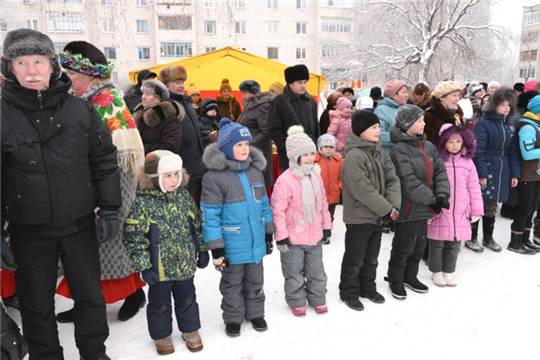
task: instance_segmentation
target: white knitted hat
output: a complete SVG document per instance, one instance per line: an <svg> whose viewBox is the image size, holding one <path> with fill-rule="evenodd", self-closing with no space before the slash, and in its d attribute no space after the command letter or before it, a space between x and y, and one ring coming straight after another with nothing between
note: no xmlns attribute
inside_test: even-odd
<svg viewBox="0 0 540 360"><path fill-rule="evenodd" d="M313 141L304 131L303 127L299 125L293 125L288 129L287 134L286 144L287 156L290 160L288 161L297 162L299 157L302 155L313 152L316 152L316 147Z"/></svg>

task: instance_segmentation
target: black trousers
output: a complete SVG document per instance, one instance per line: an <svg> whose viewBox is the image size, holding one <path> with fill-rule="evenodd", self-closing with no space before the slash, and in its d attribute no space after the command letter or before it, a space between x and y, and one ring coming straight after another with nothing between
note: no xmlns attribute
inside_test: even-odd
<svg viewBox="0 0 540 360"><path fill-rule="evenodd" d="M537 206L537 203L540 199L540 181L535 182L521 182L518 187L518 202L513 222L511 225L511 230L520 233L527 229L532 229L532 218Z"/></svg>
<svg viewBox="0 0 540 360"><path fill-rule="evenodd" d="M346 224L345 246L345 250L342 262L341 271L341 280L339 285L340 293L340 298L345 299L357 298L360 296L372 296L376 291L376 285L375 281L382 234L382 226L373 224Z"/></svg>
<svg viewBox="0 0 540 360"><path fill-rule="evenodd" d="M416 279L418 274L419 264L426 246L427 219L407 222L398 222L392 244L391 256L390 256L388 272L388 281L391 283L403 282L405 280L411 281Z"/></svg>
<svg viewBox="0 0 540 360"><path fill-rule="evenodd" d="M41 226L31 226L11 225L9 230L13 252L18 266L16 273L17 293L19 297L22 320L23 334L29 345L30 360L56 360L63 359L63 352L59 342L55 312L54 300L58 269L58 256L62 260L66 277L69 283L75 305L74 311L75 340L81 356L86 360L99 359L105 355L105 342L109 333L106 316L105 302L99 285L100 273L98 246L95 234L95 228L93 224L89 227L70 235L59 237L42 236Z"/></svg>

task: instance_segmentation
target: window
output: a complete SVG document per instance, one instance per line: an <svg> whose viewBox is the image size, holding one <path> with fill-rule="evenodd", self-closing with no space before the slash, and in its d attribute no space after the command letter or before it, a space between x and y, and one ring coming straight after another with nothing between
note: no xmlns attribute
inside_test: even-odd
<svg viewBox="0 0 540 360"><path fill-rule="evenodd" d="M330 58L335 57L339 55L339 50L337 45L333 44L323 44L321 47L321 56L324 58Z"/></svg>
<svg viewBox="0 0 540 360"><path fill-rule="evenodd" d="M279 22L275 21L270 21L272 22L267 22L267 33L278 33Z"/></svg>
<svg viewBox="0 0 540 360"><path fill-rule="evenodd" d="M301 10L305 10L306 6L306 0L296 0L296 9Z"/></svg>
<svg viewBox="0 0 540 360"><path fill-rule="evenodd" d="M524 34L522 38L522 42L536 42L538 39L539 32L537 31L531 31L524 33Z"/></svg>
<svg viewBox="0 0 540 360"><path fill-rule="evenodd" d="M267 0L267 9L276 10L278 9L278 0Z"/></svg>
<svg viewBox="0 0 540 360"><path fill-rule="evenodd" d="M137 33L149 33L148 22L147 20L136 20L136 28Z"/></svg>
<svg viewBox="0 0 540 360"><path fill-rule="evenodd" d="M113 2L113 0L101 0L102 5L111 6L112 6Z"/></svg>
<svg viewBox="0 0 540 360"><path fill-rule="evenodd" d="M102 22L102 28L103 32L110 33L114 32L115 29L113 19L104 19Z"/></svg>
<svg viewBox="0 0 540 360"><path fill-rule="evenodd" d="M323 0L322 2L322 6L327 7L334 7L338 8L351 7L352 5L352 1L350 0Z"/></svg>
<svg viewBox="0 0 540 360"><path fill-rule="evenodd" d="M48 0L49 3L81 3L81 0ZM38 0L24 0L24 4L29 3L33 4L38 3Z"/></svg>
<svg viewBox="0 0 540 360"><path fill-rule="evenodd" d="M116 48L114 47L105 47L104 49L104 53L107 59L116 59Z"/></svg>
<svg viewBox="0 0 540 360"><path fill-rule="evenodd" d="M164 30L182 30L184 31L192 29L192 20L191 16L181 15L175 16L158 16L158 23L159 29Z"/></svg>
<svg viewBox="0 0 540 360"><path fill-rule="evenodd" d="M204 4L203 2L204 7L208 8L212 8L216 7L216 1L214 0L204 0Z"/></svg>
<svg viewBox="0 0 540 360"><path fill-rule="evenodd" d="M7 31L7 24L6 19L1 18L0 21L0 31L5 32Z"/></svg>
<svg viewBox="0 0 540 360"><path fill-rule="evenodd" d="M533 11L535 12L530 12L525 15L525 25L531 25L536 24L540 22L540 11Z"/></svg>
<svg viewBox="0 0 540 360"><path fill-rule="evenodd" d="M146 6L148 5L147 0L136 0L136 5L139 6Z"/></svg>
<svg viewBox="0 0 540 360"><path fill-rule="evenodd" d="M238 9L245 9L246 5L245 4L245 0L234 0L234 7Z"/></svg>
<svg viewBox="0 0 540 360"><path fill-rule="evenodd" d="M239 47L237 48L243 51L247 51L247 48L245 47Z"/></svg>
<svg viewBox="0 0 540 360"><path fill-rule="evenodd" d="M268 47L267 50L267 58L270 59L278 59L278 48L276 47Z"/></svg>
<svg viewBox="0 0 540 360"><path fill-rule="evenodd" d="M324 32L337 32L342 33L347 32L351 32L351 21L347 19L334 19L329 18L325 19L321 19L321 31Z"/></svg>
<svg viewBox="0 0 540 360"><path fill-rule="evenodd" d="M67 44L67 42L54 42L55 53L59 53L63 52L65 47Z"/></svg>
<svg viewBox="0 0 540 360"><path fill-rule="evenodd" d="M26 19L26 28L36 30L38 29L38 20L36 18Z"/></svg>
<svg viewBox="0 0 540 360"><path fill-rule="evenodd" d="M216 32L216 21L205 21L204 24L204 32L208 34L215 34Z"/></svg>
<svg viewBox="0 0 540 360"><path fill-rule="evenodd" d="M51 32L61 32L80 33L84 32L85 26L85 18L82 14L74 13L48 13L48 30Z"/></svg>
<svg viewBox="0 0 540 360"><path fill-rule="evenodd" d="M358 8L361 10L368 10L369 2L369 0L360 0L359 3Z"/></svg>
<svg viewBox="0 0 540 360"><path fill-rule="evenodd" d="M207 47L205 48L205 52L209 52L217 50L216 49L216 47L214 46L212 47Z"/></svg>
<svg viewBox="0 0 540 360"><path fill-rule="evenodd" d="M519 77L522 78L528 79L531 78L535 78L535 68L521 68L520 70Z"/></svg>
<svg viewBox="0 0 540 360"><path fill-rule="evenodd" d="M141 60L149 60L150 58L150 49L147 47L139 47L138 50L138 59Z"/></svg>
<svg viewBox="0 0 540 360"><path fill-rule="evenodd" d="M305 59L306 57L306 49L304 48L296 48L296 59Z"/></svg>
<svg viewBox="0 0 540 360"><path fill-rule="evenodd" d="M187 57L192 55L192 44L189 42L167 42L163 43L160 43L160 57Z"/></svg>
<svg viewBox="0 0 540 360"><path fill-rule="evenodd" d="M240 34L245 34L246 32L246 21L236 21L235 24L235 33Z"/></svg>
<svg viewBox="0 0 540 360"><path fill-rule="evenodd" d="M306 23L296 23L296 34L306 34Z"/></svg>
<svg viewBox="0 0 540 360"><path fill-rule="evenodd" d="M528 50L522 51L520 53L520 61L537 61L538 51L536 48L535 50L531 50L527 51Z"/></svg>

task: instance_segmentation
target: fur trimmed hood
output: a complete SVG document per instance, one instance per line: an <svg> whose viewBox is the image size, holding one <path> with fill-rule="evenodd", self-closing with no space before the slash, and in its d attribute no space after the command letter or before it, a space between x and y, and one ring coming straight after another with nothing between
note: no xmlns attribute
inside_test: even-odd
<svg viewBox="0 0 540 360"><path fill-rule="evenodd" d="M142 120L149 127L156 127L160 125L165 120L172 117L176 117L180 121L184 120L185 115L185 111L183 107L175 101L171 100L167 100L161 102L155 106L145 109L142 104L136 107L133 116L138 125Z"/></svg>
<svg viewBox="0 0 540 360"><path fill-rule="evenodd" d="M219 148L218 143L214 143L207 146L203 155L202 160L207 169L221 171L226 170L241 171L245 170L252 165L260 171L262 171L266 168L267 162L261 151L251 145L250 150L250 155L248 160L244 162L240 162L227 159L224 153Z"/></svg>
<svg viewBox="0 0 540 360"><path fill-rule="evenodd" d="M463 141L462 148L460 155L466 158L471 159L475 156L476 152L476 141L473 133L470 129L449 124L444 124L441 128L439 134L438 143L437 145L440 157L444 160L450 159L450 153L446 149L446 144L449 139L455 134L460 135Z"/></svg>

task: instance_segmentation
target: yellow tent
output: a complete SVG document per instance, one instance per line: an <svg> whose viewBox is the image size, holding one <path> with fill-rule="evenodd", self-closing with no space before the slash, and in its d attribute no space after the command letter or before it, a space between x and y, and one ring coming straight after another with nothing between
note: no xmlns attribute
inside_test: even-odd
<svg viewBox="0 0 540 360"><path fill-rule="evenodd" d="M278 81L284 84L284 70L287 65L252 54L232 47L227 47L192 57L178 60L145 68L158 74L164 68L180 65L186 68L188 77L186 84L186 89L192 82L200 91L209 92L218 91L222 78L228 78L232 88L237 92L240 82L249 79L256 80L261 86L261 91L267 91L271 84ZM310 72L310 80L307 87L310 94L317 97L325 86L325 78L321 75ZM136 75L143 68L130 71L129 76L131 82L136 83Z"/></svg>

